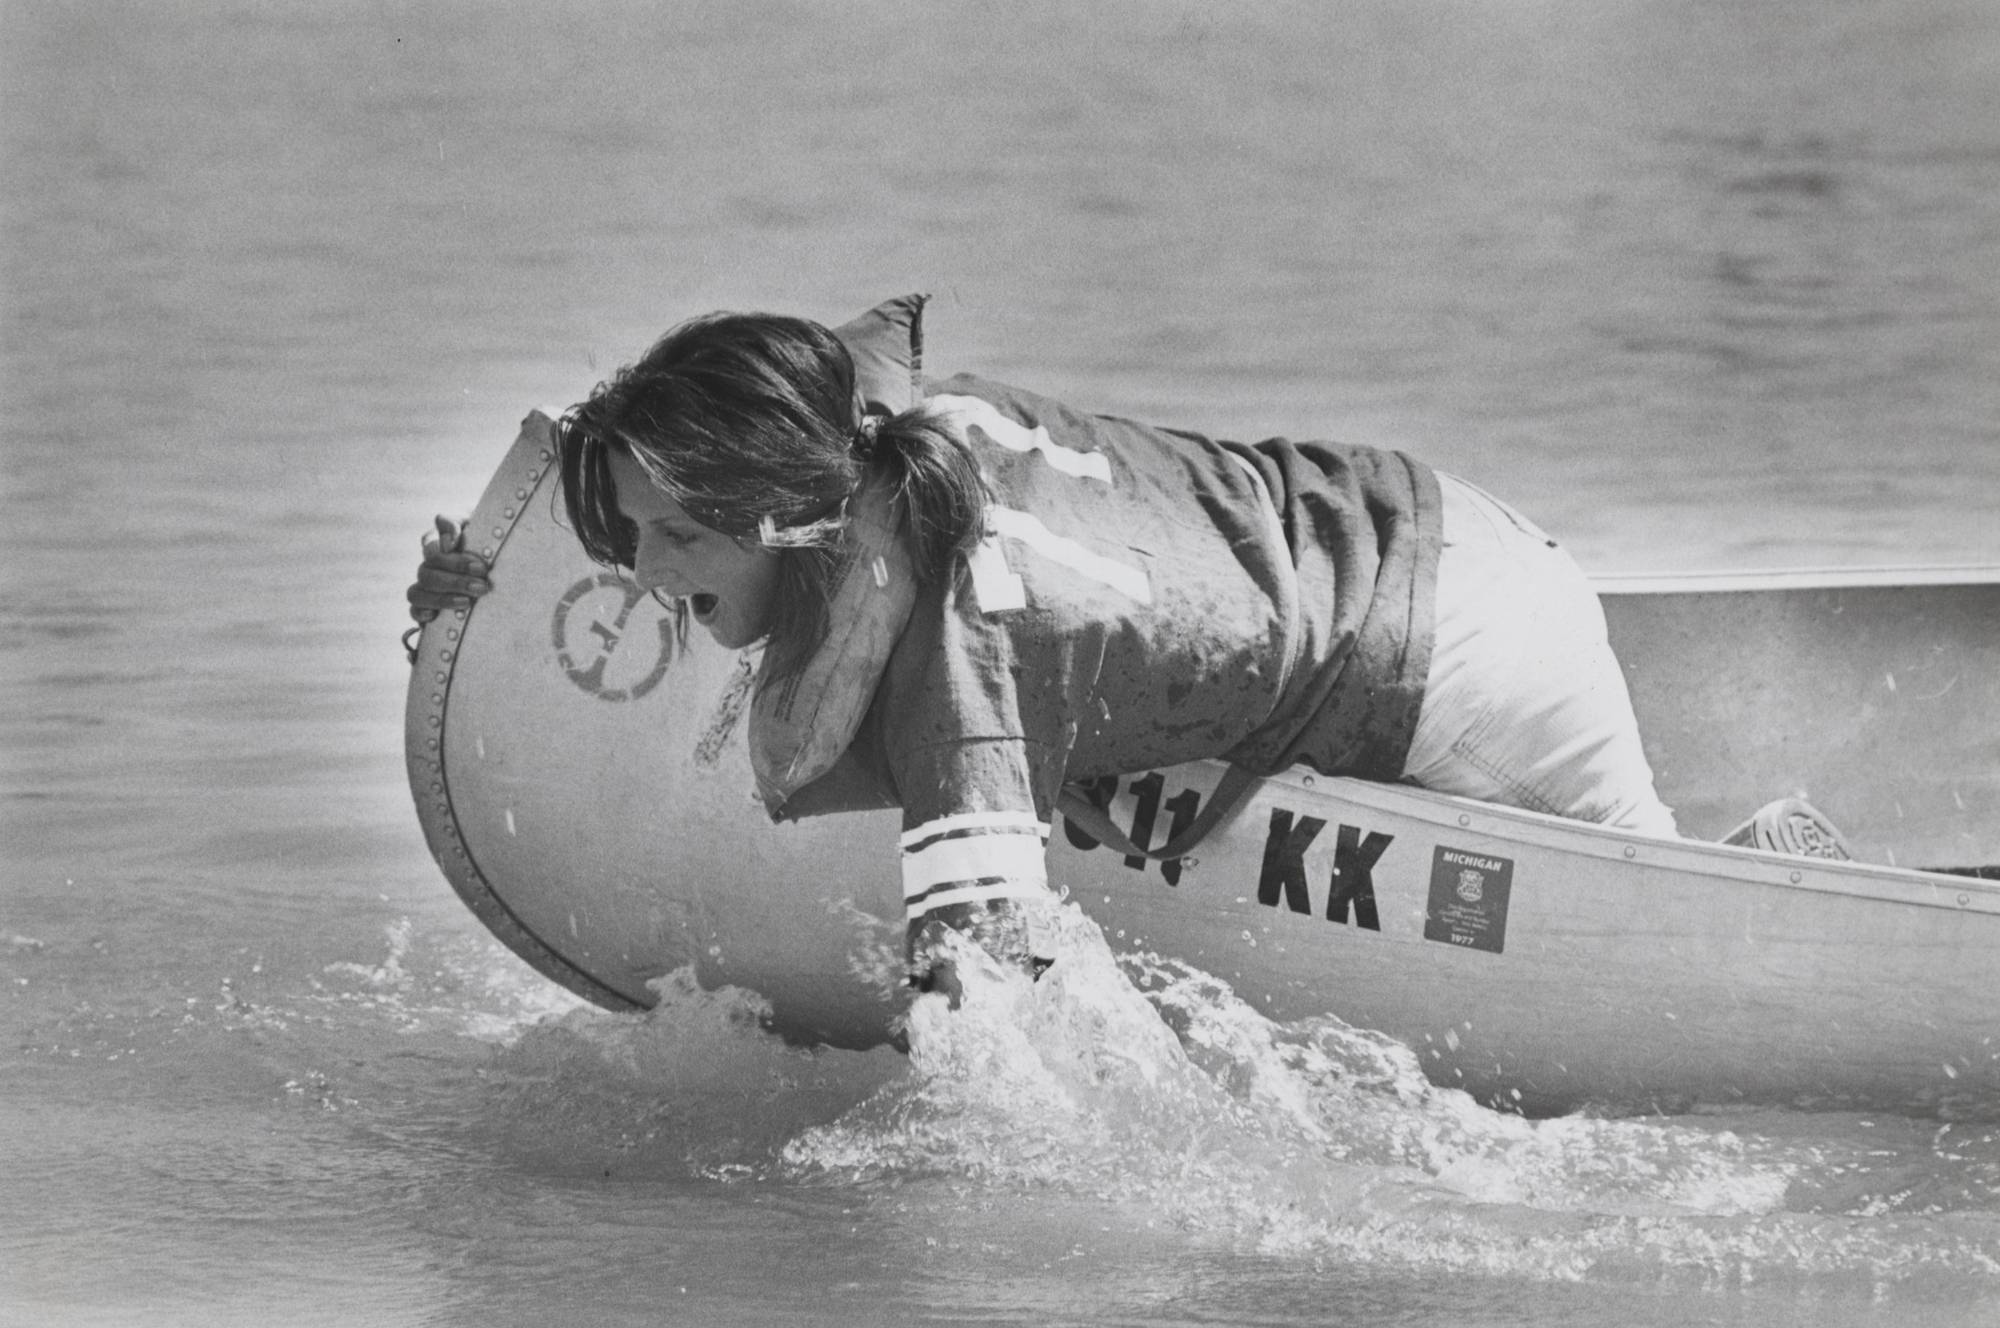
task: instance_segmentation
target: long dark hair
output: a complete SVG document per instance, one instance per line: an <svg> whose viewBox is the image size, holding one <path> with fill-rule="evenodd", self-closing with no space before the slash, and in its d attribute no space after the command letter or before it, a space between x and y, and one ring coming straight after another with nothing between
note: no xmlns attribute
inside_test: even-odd
<svg viewBox="0 0 2000 1328"><path fill-rule="evenodd" d="M563 498L570 521L586 552L599 563L630 569L636 555L636 531L620 512L608 462L613 452L630 456L664 493L713 530L782 552L773 625L766 651L766 678L782 679L802 666L828 634L828 600L845 567L840 536L845 501L867 478L878 475L888 483L903 515L918 575L927 581L945 576L981 536L988 494L976 462L959 439L920 407L864 424L852 358L832 332L809 320L766 314L716 313L683 322L564 414L558 433Z"/></svg>

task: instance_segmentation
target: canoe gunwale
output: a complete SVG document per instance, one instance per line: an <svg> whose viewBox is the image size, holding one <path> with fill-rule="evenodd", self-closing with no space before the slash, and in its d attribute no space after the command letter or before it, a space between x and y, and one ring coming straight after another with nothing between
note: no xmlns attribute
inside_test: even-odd
<svg viewBox="0 0 2000 1328"><path fill-rule="evenodd" d="M1589 576L1592 588L1601 596L1825 589L1829 590L2000 584L2000 565L1985 564L1939 565L1730 570L1671 573L1602 573Z"/></svg>
<svg viewBox="0 0 2000 1328"><path fill-rule="evenodd" d="M497 939L538 972L592 1003L619 1012L644 1010L655 1002L602 981L523 921L491 882L470 848L453 798L444 746L456 650L468 629L476 606L442 612L419 632L405 708L405 756L410 785L420 825L437 864L461 900ZM466 525L467 544L491 562L523 514L554 462L553 421L537 409L523 419L517 438L484 490Z"/></svg>

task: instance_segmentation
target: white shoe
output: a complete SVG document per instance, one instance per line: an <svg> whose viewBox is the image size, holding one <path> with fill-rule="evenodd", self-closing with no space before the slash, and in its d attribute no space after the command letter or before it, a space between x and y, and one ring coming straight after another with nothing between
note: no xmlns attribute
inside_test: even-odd
<svg viewBox="0 0 2000 1328"><path fill-rule="evenodd" d="M1781 798L1766 805L1724 838L1723 843L1804 857L1834 860L1851 860L1852 856L1840 834L1825 816L1801 798Z"/></svg>

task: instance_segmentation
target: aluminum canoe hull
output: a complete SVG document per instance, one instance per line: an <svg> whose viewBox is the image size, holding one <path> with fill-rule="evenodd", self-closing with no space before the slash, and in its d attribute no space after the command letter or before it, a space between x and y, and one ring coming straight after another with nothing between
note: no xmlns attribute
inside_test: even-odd
<svg viewBox="0 0 2000 1328"><path fill-rule="evenodd" d="M2000 571L1796 576L1608 584L1605 606L1662 788L1690 835L1713 838L1772 795L1806 792L1839 821L1868 865L1811 862L1688 840L1663 841L1402 788L1292 773L1266 781L1188 861L1170 866L1123 857L1059 822L1051 841L1051 874L1120 947L1143 948L1209 970L1277 1020L1330 1014L1406 1041L1435 1080L1528 1111L1754 1101L2000 1116L2000 883L1918 869L2000 861ZM407 708L407 762L421 824L447 879L493 933L547 977L611 1009L651 1005L649 982L676 968L761 993L783 1032L849 1046L884 1039L905 998L886 977L901 935L894 812L871 812L772 826L756 804L743 739L747 662L696 634L677 643L654 604L586 560L556 515L547 418L532 415L472 516L470 543L493 560L495 591L471 611L445 614L422 633ZM1213 787L1221 767L1205 763L1127 776L1109 808L1119 825L1165 828Z"/></svg>

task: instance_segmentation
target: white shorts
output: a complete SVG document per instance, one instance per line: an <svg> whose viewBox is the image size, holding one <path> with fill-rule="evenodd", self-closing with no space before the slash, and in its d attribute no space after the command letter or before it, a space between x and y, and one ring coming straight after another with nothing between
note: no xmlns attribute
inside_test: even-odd
<svg viewBox="0 0 2000 1328"><path fill-rule="evenodd" d="M1666 837L1677 834L1673 813L1660 800L1644 753L1623 674L1609 646L1601 604L1571 557L1530 521L1469 483L1442 473L1443 541L1436 597L1436 634L1426 688L1404 777L1425 788Z"/></svg>

